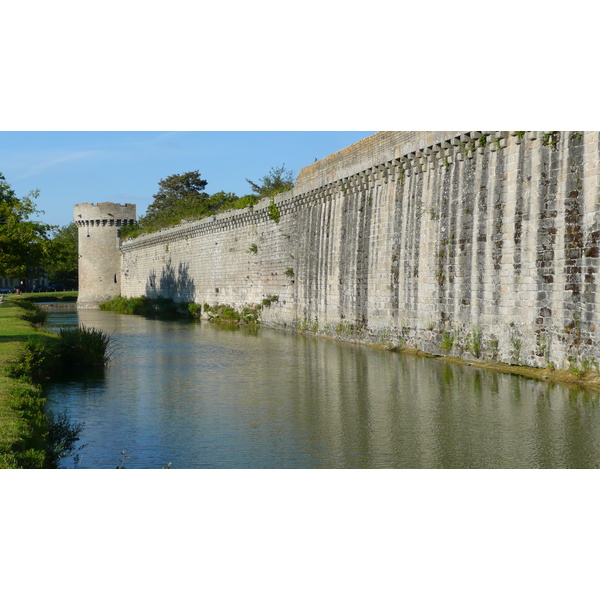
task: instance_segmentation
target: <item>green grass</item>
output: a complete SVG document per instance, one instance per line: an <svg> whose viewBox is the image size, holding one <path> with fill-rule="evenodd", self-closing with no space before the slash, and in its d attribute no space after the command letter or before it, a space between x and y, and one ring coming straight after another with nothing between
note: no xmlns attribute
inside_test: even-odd
<svg viewBox="0 0 600 600"><path fill-rule="evenodd" d="M19 298L12 301L24 311L20 317L34 325L39 326L43 325L46 323L48 315L47 311L40 306L25 298Z"/></svg>
<svg viewBox="0 0 600 600"><path fill-rule="evenodd" d="M186 318L199 320L203 317L213 322L256 325L260 323L260 313L262 309L268 307L279 300L278 296L272 295L264 298L261 303L254 305L247 305L238 310L231 306L223 304L216 304L212 307L206 302L202 307L194 302L175 302L168 298L148 298L144 296L132 298L126 298L119 296L101 304L99 309L124 314L161 317L166 318Z"/></svg>
<svg viewBox="0 0 600 600"><path fill-rule="evenodd" d="M56 356L64 369L81 368L86 369L90 368L105 367L108 363L112 354L112 346L110 336L100 330L80 325L76 327L61 328L58 332L58 339L53 342L50 347L53 356Z"/></svg>
<svg viewBox="0 0 600 600"><path fill-rule="evenodd" d="M245 305L239 311L230 305L218 304L211 306L207 303L204 304L203 309L204 316L210 321L220 323L227 323L253 325L259 325L262 308L270 307L272 303L278 301L278 296L269 296L263 299L261 303L252 305Z"/></svg>
<svg viewBox="0 0 600 600"><path fill-rule="evenodd" d="M99 305L101 310L116 312L120 314L128 314L144 316L152 316L168 318L174 318L183 317L195 319L199 319L201 315L201 310L199 305L193 302L190 303L184 302L177 303L169 298L158 297L156 298L148 298L144 296L129 298L118 296Z"/></svg>
<svg viewBox="0 0 600 600"><path fill-rule="evenodd" d="M271 201L267 208L269 218L275 222L275 223L279 223L281 216L280 210L278 206L276 204L274 200L271 200Z"/></svg>
<svg viewBox="0 0 600 600"><path fill-rule="evenodd" d="M15 300L16 299L27 299L36 302L77 302L78 291L69 291L67 292L54 292L24 293L20 295L14 294L4 294L5 299Z"/></svg>
<svg viewBox="0 0 600 600"><path fill-rule="evenodd" d="M71 423L66 413L57 415L45 413L46 400L41 382L50 380L61 374L68 373L74 368L103 367L110 359L110 338L102 332L86 327L63 329L57 334L40 329L45 320L44 311L21 298L16 301L6 300L0 304L0 468L55 468L60 459L74 456L76 463L78 458L77 451L82 449L76 443L83 425Z"/></svg>
<svg viewBox="0 0 600 600"><path fill-rule="evenodd" d="M24 353L28 343L43 343L51 338L52 334L36 329L33 324L22 318L24 310L13 302L6 300L0 304L0 468L40 468L49 466L49 457L47 449L47 437L49 429L49 421L44 411L45 401L40 386L25 378L16 379L8 375L8 368L17 361Z"/></svg>

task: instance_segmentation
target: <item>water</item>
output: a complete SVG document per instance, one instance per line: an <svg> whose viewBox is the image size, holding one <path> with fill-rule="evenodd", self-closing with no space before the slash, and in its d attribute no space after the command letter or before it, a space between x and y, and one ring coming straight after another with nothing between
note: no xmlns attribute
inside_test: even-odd
<svg viewBox="0 0 600 600"><path fill-rule="evenodd" d="M123 459L127 468L216 468L596 468L600 462L600 410L597 394L574 387L553 385L520 377L323 339L266 329L229 329L214 324L156 320L92 310L52 310L50 327L82 323L111 333L118 349L104 376L52 384L49 393L49 408L61 413L65 408L73 421L84 422L80 468L115 468ZM62 467L73 467L72 459L64 460Z"/></svg>

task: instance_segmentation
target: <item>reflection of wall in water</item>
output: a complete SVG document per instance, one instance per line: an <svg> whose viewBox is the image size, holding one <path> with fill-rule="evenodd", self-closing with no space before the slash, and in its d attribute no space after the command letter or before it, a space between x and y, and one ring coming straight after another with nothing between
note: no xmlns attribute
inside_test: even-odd
<svg viewBox="0 0 600 600"><path fill-rule="evenodd" d="M599 447L600 417L596 396L586 391L486 370L453 365L420 357L401 355L309 336L297 336L263 328L251 336L248 329L226 330L209 323L168 322L97 311L79 311L84 324L118 332L128 359L117 358L106 377L108 388L99 403L109 404L119 420L123 411L135 411L135 422L147 421L164 435L183 437L184 453L203 452L210 446L212 466L222 465L219 456L236 461L236 465L293 467L484 468L594 467ZM152 430L142 432L155 444L157 439Z"/></svg>

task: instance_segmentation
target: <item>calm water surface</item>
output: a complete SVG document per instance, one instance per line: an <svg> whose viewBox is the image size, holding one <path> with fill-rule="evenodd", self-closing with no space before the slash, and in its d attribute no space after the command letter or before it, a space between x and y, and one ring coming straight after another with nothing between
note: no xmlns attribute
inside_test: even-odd
<svg viewBox="0 0 600 600"><path fill-rule="evenodd" d="M345 343L270 330L227 329L214 324L156 320L92 310L51 311L50 327L83 324L110 332L118 348L103 377L54 384L48 392L51 411L67 411L72 420L85 423L80 442L88 444L81 453L80 468L116 468L125 450L127 468L204 468L596 468L600 462L600 410L597 393L411 356L406 356ZM72 458L61 466L73 467Z"/></svg>

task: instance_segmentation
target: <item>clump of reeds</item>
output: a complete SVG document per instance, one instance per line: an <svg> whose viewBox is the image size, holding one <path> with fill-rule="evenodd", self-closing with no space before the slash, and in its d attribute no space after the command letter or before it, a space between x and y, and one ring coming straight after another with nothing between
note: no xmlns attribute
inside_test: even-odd
<svg viewBox="0 0 600 600"><path fill-rule="evenodd" d="M41 340L33 339L28 341L25 350L18 360L10 366L9 372L12 377L19 378L29 378L37 382L45 382L57 376L67 376L75 370L82 370L94 368L104 368L109 362L114 350L114 345L109 335L97 329L81 325L77 327L64 328L59 330L56 337Z"/></svg>
<svg viewBox="0 0 600 600"><path fill-rule="evenodd" d="M113 352L113 345L109 334L97 329L81 325L77 327L61 328L58 332L58 338L54 345L54 351L59 358L64 369L73 367L78 368L105 367L108 363Z"/></svg>

